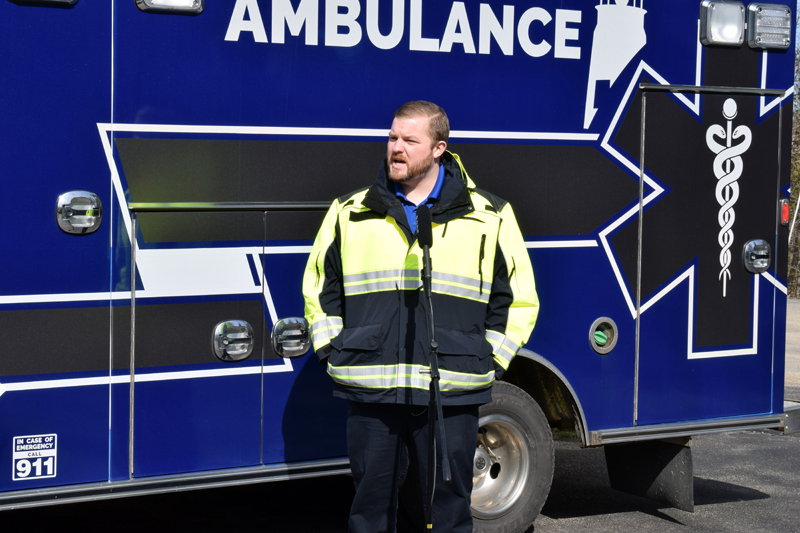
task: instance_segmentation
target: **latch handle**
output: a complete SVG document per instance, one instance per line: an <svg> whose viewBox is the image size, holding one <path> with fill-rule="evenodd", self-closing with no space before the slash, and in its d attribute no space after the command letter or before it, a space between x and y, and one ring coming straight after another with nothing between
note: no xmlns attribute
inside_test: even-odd
<svg viewBox="0 0 800 533"><path fill-rule="evenodd" d="M220 360L226 362L235 362L243 360L249 357L253 350L255 342L253 328L248 322L241 320L229 320L220 323L215 326L212 336L212 346L215 356Z"/></svg>
<svg viewBox="0 0 800 533"><path fill-rule="evenodd" d="M102 204L98 196L94 193L88 191L77 190L64 193L57 198L56 217L57 224L61 230L68 234L83 235L95 232L101 226L103 213Z"/></svg>
<svg viewBox="0 0 800 533"><path fill-rule="evenodd" d="M744 246L742 255L744 265L747 271L755 274L759 274L767 271L771 263L771 247L768 242L762 239L749 240Z"/></svg>

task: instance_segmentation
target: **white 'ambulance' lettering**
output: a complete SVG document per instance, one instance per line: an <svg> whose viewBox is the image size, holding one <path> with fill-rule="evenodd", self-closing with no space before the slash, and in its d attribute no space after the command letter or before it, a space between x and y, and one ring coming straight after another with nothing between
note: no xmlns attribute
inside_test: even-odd
<svg viewBox="0 0 800 533"><path fill-rule="evenodd" d="M236 0L225 36L225 41L239 41L243 34L250 34L256 43L270 43L260 8L271 15L271 39L273 44L285 44L287 27L291 36L298 37L303 30L305 45L315 46L319 43L320 3L324 4L324 45L332 47L354 47L362 42L364 32L359 18L365 2L366 37L372 45L386 51L398 46L406 33L405 22L405 8L409 9L408 45L411 51L442 52L462 51L468 54L476 54L476 45L473 30L475 21L470 21L465 2L453 1L442 37L423 35L424 8L422 0L299 0L296 10L290 0ZM532 7L522 12L515 24L515 6L503 5L501 14L487 4L480 4L477 24L478 54L491 54L493 41L504 55L514 55L514 29L521 49L530 57L542 57L552 52L556 59L580 59L580 48L577 44L582 14L579 10L555 9L555 19L552 13L541 7ZM378 23L380 9L391 9L391 26L387 34L382 33Z"/></svg>

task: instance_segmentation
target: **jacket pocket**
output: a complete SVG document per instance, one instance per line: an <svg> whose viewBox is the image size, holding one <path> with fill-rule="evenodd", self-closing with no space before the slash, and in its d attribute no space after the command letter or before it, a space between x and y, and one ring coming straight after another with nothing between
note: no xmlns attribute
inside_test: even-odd
<svg viewBox="0 0 800 533"><path fill-rule="evenodd" d="M380 324L362 326L343 329L340 335L331 340L332 351L329 362L334 366L346 366L372 364L380 364L382 335Z"/></svg>
<svg viewBox="0 0 800 533"><path fill-rule="evenodd" d="M493 369L491 354L491 346L485 339L481 332L468 332L440 327L436 327L436 340L439 346L439 358L440 368L454 372L482 375L487 373Z"/></svg>

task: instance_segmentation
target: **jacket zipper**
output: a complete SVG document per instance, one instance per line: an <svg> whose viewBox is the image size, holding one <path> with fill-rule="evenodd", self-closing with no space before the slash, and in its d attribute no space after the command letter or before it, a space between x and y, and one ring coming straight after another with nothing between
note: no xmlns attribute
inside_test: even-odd
<svg viewBox="0 0 800 533"><path fill-rule="evenodd" d="M482 268L482 264L484 257L484 252L486 236L484 233L481 238L478 269L480 278L480 287L479 294L482 295L483 281Z"/></svg>

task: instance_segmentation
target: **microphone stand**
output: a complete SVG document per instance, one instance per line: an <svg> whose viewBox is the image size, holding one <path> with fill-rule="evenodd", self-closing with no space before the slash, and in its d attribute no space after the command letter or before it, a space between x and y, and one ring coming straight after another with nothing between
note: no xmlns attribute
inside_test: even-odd
<svg viewBox="0 0 800 533"><path fill-rule="evenodd" d="M432 530L433 501L434 499L436 472L436 421L438 418L438 427L440 436L442 453L442 468L444 480L449 483L452 478L447 450L443 415L442 411L439 382L440 378L438 364L438 344L435 339L434 322L431 293L431 264L429 248L429 244L423 244L423 287L427 298L429 313L427 313L430 344L430 396L428 410L428 419L429 441L427 477L427 500L426 519L427 531Z"/></svg>

